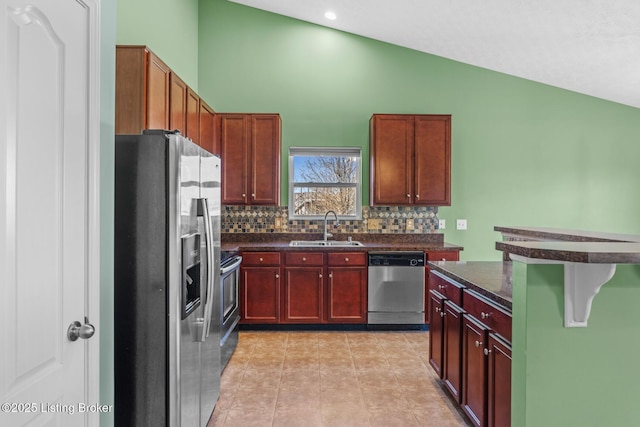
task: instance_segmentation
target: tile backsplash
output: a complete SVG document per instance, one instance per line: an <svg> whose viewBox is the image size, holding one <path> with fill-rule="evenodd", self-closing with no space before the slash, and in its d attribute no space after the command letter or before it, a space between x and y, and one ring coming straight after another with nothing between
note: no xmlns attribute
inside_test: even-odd
<svg viewBox="0 0 640 427"><path fill-rule="evenodd" d="M388 206L363 206L361 220L341 220L337 231L331 227L331 233L370 233L375 234L414 233L419 234L436 232L438 225L438 207ZM276 232L295 233L323 233L323 220L288 220L288 206L223 206L221 230L224 233L272 233ZM333 220L329 223L333 226Z"/></svg>

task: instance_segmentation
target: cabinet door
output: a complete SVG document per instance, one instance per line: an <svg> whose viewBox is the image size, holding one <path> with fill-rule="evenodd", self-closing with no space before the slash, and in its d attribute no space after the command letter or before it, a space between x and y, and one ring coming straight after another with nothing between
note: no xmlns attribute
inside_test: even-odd
<svg viewBox="0 0 640 427"><path fill-rule="evenodd" d="M210 107L201 99L200 101L199 138L200 146L211 153L220 155L219 144L216 137L215 126L216 123L214 110Z"/></svg>
<svg viewBox="0 0 640 427"><path fill-rule="evenodd" d="M170 98L169 94L170 80L170 70L154 53L148 52L148 59L147 89L146 110L146 129L169 129L169 102Z"/></svg>
<svg viewBox="0 0 640 427"><path fill-rule="evenodd" d="M371 154L371 203L375 205L387 204L402 205L412 204L412 183L413 171L412 162L414 138L414 121L413 116L397 115L373 115L371 126L371 142L370 146Z"/></svg>
<svg viewBox="0 0 640 427"><path fill-rule="evenodd" d="M488 404L488 425L491 427L509 427L511 424L511 367L512 363L511 354L511 347L505 342L501 340L494 334L490 332L488 342Z"/></svg>
<svg viewBox="0 0 640 427"><path fill-rule="evenodd" d="M248 142L249 140L249 119L246 115L240 114L226 114L220 116L220 138L222 162L222 203L229 205L246 204L248 200L247 196L248 190L249 148Z"/></svg>
<svg viewBox="0 0 640 427"><path fill-rule="evenodd" d="M170 130L178 129L184 135L186 135L186 112L187 90L187 86L173 71L170 76L170 94L169 125Z"/></svg>
<svg viewBox="0 0 640 427"><path fill-rule="evenodd" d="M241 267L240 291L241 311L241 323L279 323L280 317L280 267Z"/></svg>
<svg viewBox="0 0 640 427"><path fill-rule="evenodd" d="M484 351L487 344L488 328L474 320L474 318L465 314L463 318L463 392L462 401L463 409L472 421L474 425L481 427L486 425L487 417L487 396L486 392L487 388L487 369L486 356Z"/></svg>
<svg viewBox="0 0 640 427"><path fill-rule="evenodd" d="M327 296L327 320L331 323L366 323L367 313L367 269L363 267L337 267L328 269Z"/></svg>
<svg viewBox="0 0 640 427"><path fill-rule="evenodd" d="M250 203L258 205L279 205L280 183L280 115L251 115L251 188Z"/></svg>
<svg viewBox="0 0 640 427"><path fill-rule="evenodd" d="M169 120L169 83L170 69L154 54L142 46L116 46L116 66L115 123L115 134L138 134L144 129L152 128L163 129L168 128Z"/></svg>
<svg viewBox="0 0 640 427"><path fill-rule="evenodd" d="M443 318L444 314L443 309L444 308L443 297L435 292L431 291L429 295L429 362L440 378L442 378L443 372Z"/></svg>
<svg viewBox="0 0 640 427"><path fill-rule="evenodd" d="M454 399L459 403L461 402L462 367L461 362L461 342L462 320L462 309L448 300L444 304L444 320L443 329L444 333L443 348L444 369L442 378L445 384L451 393Z"/></svg>
<svg viewBox="0 0 640 427"><path fill-rule="evenodd" d="M451 117L447 115L427 115L423 116L415 116L414 175L414 204L434 206L450 205L450 152L451 148L450 131Z"/></svg>
<svg viewBox="0 0 640 427"><path fill-rule="evenodd" d="M200 120L200 98L191 88L187 88L186 109L186 136L197 144L200 144L200 128L199 124Z"/></svg>
<svg viewBox="0 0 640 427"><path fill-rule="evenodd" d="M284 296L284 307L283 322L290 323L321 323L323 320L323 307L324 301L323 294L323 267L285 267Z"/></svg>

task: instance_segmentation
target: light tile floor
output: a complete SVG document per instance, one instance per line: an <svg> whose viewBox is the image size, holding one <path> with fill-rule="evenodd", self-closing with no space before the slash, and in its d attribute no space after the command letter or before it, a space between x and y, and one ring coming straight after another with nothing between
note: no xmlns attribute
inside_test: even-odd
<svg viewBox="0 0 640 427"><path fill-rule="evenodd" d="M454 427L470 425L456 404L452 401L428 363L428 332L281 332L241 331L238 347L223 374L220 398L208 427L289 426L293 427L330 426L342 427L369 426L391 427L420 426Z"/></svg>

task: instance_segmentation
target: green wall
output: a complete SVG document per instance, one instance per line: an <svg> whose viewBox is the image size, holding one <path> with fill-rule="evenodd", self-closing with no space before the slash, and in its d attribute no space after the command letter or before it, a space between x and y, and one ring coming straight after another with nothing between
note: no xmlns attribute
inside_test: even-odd
<svg viewBox="0 0 640 427"><path fill-rule="evenodd" d="M513 310L512 425L526 427L551 426L580 426L589 427L638 425L639 413L637 399L640 394L640 371L637 367L637 356L640 352L640 344L637 339L640 322L640 312L637 308L640 302L640 265L618 265L614 277L602 287L594 299L587 328L563 328L564 312L564 267L560 265L513 263Z"/></svg>
<svg viewBox="0 0 640 427"><path fill-rule="evenodd" d="M283 156L287 155L289 146L320 145L362 146L364 156L368 157L368 120L373 113L452 113L452 206L439 208L439 218L447 220L446 241L464 246L463 259L498 260L501 254L494 250L494 242L501 237L492 229L496 225L551 226L631 233L640 232L636 214L640 209L640 169L634 165L640 154L640 110L475 67L251 8L224 0L203 0L199 6L199 93L219 112L279 112L283 123ZM282 203L287 204L287 166L283 162ZM468 219L468 231L454 231L456 218ZM368 183L365 183L363 204L368 204ZM368 182L368 164L364 164L363 179Z"/></svg>
<svg viewBox="0 0 640 427"><path fill-rule="evenodd" d="M155 53L193 89L198 93L198 0L117 0L117 44L134 45L147 45Z"/></svg>

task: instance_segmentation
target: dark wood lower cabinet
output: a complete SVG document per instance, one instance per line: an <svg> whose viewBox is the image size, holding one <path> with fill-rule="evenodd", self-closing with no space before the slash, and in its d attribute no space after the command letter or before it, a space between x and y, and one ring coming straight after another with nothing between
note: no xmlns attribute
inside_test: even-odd
<svg viewBox="0 0 640 427"><path fill-rule="evenodd" d="M279 323L280 319L280 267L241 267L240 291L241 311L241 323Z"/></svg>
<svg viewBox="0 0 640 427"><path fill-rule="evenodd" d="M366 323L367 317L367 267L329 267L328 271L327 286L327 321L331 323Z"/></svg>
<svg viewBox="0 0 640 427"><path fill-rule="evenodd" d="M434 291L430 291L428 299L429 307L429 363L441 379L443 375L443 336L444 297Z"/></svg>
<svg viewBox="0 0 640 427"><path fill-rule="evenodd" d="M511 424L511 368L512 362L510 345L500 339L497 335L490 333L489 336L487 349L488 353L488 425L492 427L509 427Z"/></svg>
<svg viewBox="0 0 640 427"><path fill-rule="evenodd" d="M462 309L449 300L444 302L444 322L443 326L444 334L444 356L444 369L442 379L456 401L460 404L461 400L462 373L461 352L461 343L462 321L463 313Z"/></svg>
<svg viewBox="0 0 640 427"><path fill-rule="evenodd" d="M488 334L488 328L480 323L476 322L471 316L463 315L463 341L462 352L463 374L463 385L462 406L464 411L469 417L473 424L480 427L486 426L487 420L487 367L486 356L484 350L486 345Z"/></svg>
<svg viewBox="0 0 640 427"><path fill-rule="evenodd" d="M324 321L323 310L324 302L323 267L285 267L284 290L284 301L283 305L284 311L282 318L283 322L288 323L320 323Z"/></svg>

